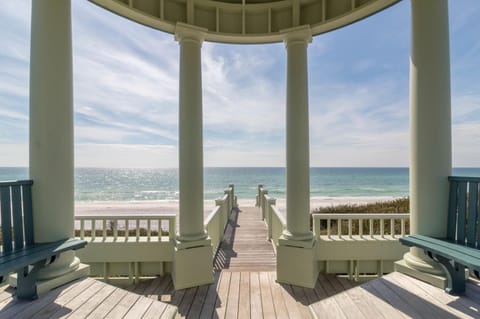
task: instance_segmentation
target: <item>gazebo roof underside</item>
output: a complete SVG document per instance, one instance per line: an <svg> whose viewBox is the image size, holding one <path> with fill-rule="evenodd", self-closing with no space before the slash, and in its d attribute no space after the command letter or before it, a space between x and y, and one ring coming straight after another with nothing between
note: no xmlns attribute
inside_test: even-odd
<svg viewBox="0 0 480 319"><path fill-rule="evenodd" d="M304 25L309 25L313 35L328 32L355 22L378 12L400 1L401 0L285 0L279 1L261 0L110 0L89 0L119 15L153 28L170 33L174 33L177 22L191 25L205 29L205 40L213 42L238 43L266 43L279 42L283 40L283 30Z"/></svg>

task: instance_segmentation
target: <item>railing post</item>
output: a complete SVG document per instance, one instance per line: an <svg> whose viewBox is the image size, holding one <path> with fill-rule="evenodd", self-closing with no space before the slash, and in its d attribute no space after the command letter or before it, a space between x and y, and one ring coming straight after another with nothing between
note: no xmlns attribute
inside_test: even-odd
<svg viewBox="0 0 480 319"><path fill-rule="evenodd" d="M263 184L259 184L257 188L256 205L256 207L262 207L262 196L261 192L263 188Z"/></svg>
<svg viewBox="0 0 480 319"><path fill-rule="evenodd" d="M261 199L262 204L261 209L262 207L262 220L265 220L268 210L268 190L262 190L262 201Z"/></svg>
<svg viewBox="0 0 480 319"><path fill-rule="evenodd" d="M268 233L268 240L271 240L272 238L272 205L275 206L276 204L276 199L274 198L269 198L267 202L268 208L267 213L268 219L267 217Z"/></svg>
<svg viewBox="0 0 480 319"><path fill-rule="evenodd" d="M230 212L235 206L236 208L235 197L235 192L234 188L235 190L234 184L229 184L230 192L230 204L231 202L230 208Z"/></svg>
<svg viewBox="0 0 480 319"><path fill-rule="evenodd" d="M219 235L220 239L219 241L223 240L224 231L228 217L227 210L228 210L228 206L226 202L222 199L216 199L215 201L215 205L218 206L220 206L221 212L221 216L219 226Z"/></svg>
<svg viewBox="0 0 480 319"><path fill-rule="evenodd" d="M227 195L227 200L226 204L227 208L227 211L231 212L232 207L231 204L231 192L229 188L228 188L224 190L224 195Z"/></svg>

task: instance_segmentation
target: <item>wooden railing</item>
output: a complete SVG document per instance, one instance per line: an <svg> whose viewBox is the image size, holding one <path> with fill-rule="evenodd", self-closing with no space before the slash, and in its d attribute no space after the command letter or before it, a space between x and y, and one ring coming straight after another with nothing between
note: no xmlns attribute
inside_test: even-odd
<svg viewBox="0 0 480 319"><path fill-rule="evenodd" d="M142 277L162 275L172 271L173 255L177 230L176 223L176 214L148 214L138 215L121 215L115 216L109 215L75 216L75 236L88 241L86 248L77 252L78 257L90 266L92 276L103 277L105 281L114 281L118 284L136 282ZM223 238L223 233L233 207L237 206L237 201L234 191L234 185L229 185L222 198L216 200L216 206L205 220L204 225L212 241L214 253Z"/></svg>
<svg viewBox="0 0 480 319"><path fill-rule="evenodd" d="M261 208L262 212L262 218L267 225L268 231L267 239L270 240L276 253L276 247L278 244L278 240L282 234L286 227L286 220L284 215L280 211L276 205L276 199L269 196L268 194L268 190L264 189L263 185L258 185L258 189L256 202L256 206Z"/></svg>
<svg viewBox="0 0 480 319"><path fill-rule="evenodd" d="M409 214L312 214L312 229L316 242L316 253L320 271L328 273L343 274L353 279L359 280L365 277L380 276L393 270L393 262L401 259L408 249L400 244L398 238L408 235L408 226ZM268 227L268 237L275 249L278 244L278 240L286 226L285 216L281 213L276 205L276 200L270 197L262 184L258 186L256 205L262 209L262 216Z"/></svg>
<svg viewBox="0 0 480 319"><path fill-rule="evenodd" d="M140 277L160 275L170 271L173 256L174 242L176 231L176 214L150 214L148 215L126 215L114 216L110 215L76 216L76 236L88 241L86 248L77 252L77 256L84 262L90 265L91 276L103 277L106 282L114 282L118 284L127 284L139 281Z"/></svg>
<svg viewBox="0 0 480 319"><path fill-rule="evenodd" d="M119 241L126 242L150 241L175 240L176 224L176 214L171 214L139 215L124 215L118 216L106 215L84 216L76 216L75 218L80 224L79 228L76 232L76 236L87 241L104 241L115 242Z"/></svg>
<svg viewBox="0 0 480 319"><path fill-rule="evenodd" d="M234 193L234 185L232 184L224 191L224 195L222 198L215 200L216 205L212 212L208 215L204 222L205 228L211 240L213 248L213 253L215 254L221 241L223 240L224 232L229 219L233 208L237 206L237 201L236 197Z"/></svg>
<svg viewBox="0 0 480 319"><path fill-rule="evenodd" d="M404 237L406 233L406 223L409 219L410 214L313 214L313 230L317 240L324 236L331 238L336 235L338 238L347 237L351 239L355 236L374 239L377 236L384 238L389 235L392 238Z"/></svg>

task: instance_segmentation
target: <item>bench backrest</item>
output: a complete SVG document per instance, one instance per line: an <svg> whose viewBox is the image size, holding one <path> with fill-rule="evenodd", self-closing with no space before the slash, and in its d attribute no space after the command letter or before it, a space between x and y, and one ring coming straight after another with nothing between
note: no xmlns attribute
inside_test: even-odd
<svg viewBox="0 0 480 319"><path fill-rule="evenodd" d="M0 182L0 202L1 242L1 253L7 253L33 244L34 239L33 232L32 198L31 193L32 180L25 180L23 181L18 181Z"/></svg>
<svg viewBox="0 0 480 319"><path fill-rule="evenodd" d="M449 179L450 184L448 216L447 231L447 237L451 240L463 245L475 248L480 249L480 228L479 195L479 190L480 178L476 177L462 177L450 176Z"/></svg>

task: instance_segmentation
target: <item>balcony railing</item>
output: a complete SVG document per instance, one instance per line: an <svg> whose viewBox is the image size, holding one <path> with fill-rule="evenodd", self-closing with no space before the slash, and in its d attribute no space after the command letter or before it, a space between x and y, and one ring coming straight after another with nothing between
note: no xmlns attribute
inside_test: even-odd
<svg viewBox="0 0 480 319"><path fill-rule="evenodd" d="M176 214L146 214L136 215L107 215L75 216L76 236L89 242L85 249L76 251L79 258L90 266L92 276L103 277L105 281L114 281L120 285L128 279L127 283L137 282L141 277L161 275L172 272L173 255L177 228L176 223ZM222 198L216 200L216 206L205 220L204 225L211 239L214 253L223 238L223 233L232 209L237 205L237 200L234 194L234 185L229 185Z"/></svg>
<svg viewBox="0 0 480 319"><path fill-rule="evenodd" d="M79 228L76 232L76 236L91 242L129 242L133 241L137 242L142 241L167 241L174 240L176 228L176 214L157 214L153 215L124 215L118 216L106 215L84 216L76 216L75 218L80 224Z"/></svg>
<svg viewBox="0 0 480 319"><path fill-rule="evenodd" d="M213 210L207 217L204 222L205 229L208 233L212 243L213 249L213 253L215 253L220 243L223 239L225 228L228 222L231 213L233 208L237 206L237 200L234 194L234 185L230 185L224 192L224 196L222 198L215 200L216 206Z"/></svg>
<svg viewBox="0 0 480 319"><path fill-rule="evenodd" d="M325 214L313 214L313 231L317 239L321 239L326 236L329 239L336 235L340 239L345 237L352 239L356 236L360 238L366 238L375 239L376 237L385 238L388 236L393 239L405 236L406 232L406 223L409 219L410 214L333 214Z"/></svg>
<svg viewBox="0 0 480 319"><path fill-rule="evenodd" d="M409 249L399 243L398 238L408 234L408 228L409 214L378 214L312 214L312 230L317 241L317 250L316 254L320 270L327 273L344 274L353 279L358 280L364 277L379 276L393 271L393 262L401 259ZM268 195L268 190L259 184L256 203L262 210L262 216L268 227L268 237L275 249L278 244L278 240L286 226L285 218L276 205L276 200Z"/></svg>

